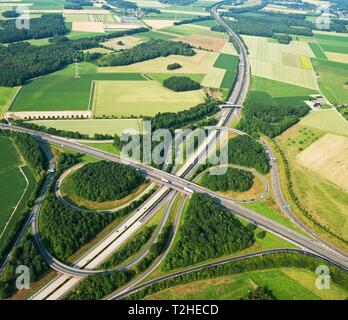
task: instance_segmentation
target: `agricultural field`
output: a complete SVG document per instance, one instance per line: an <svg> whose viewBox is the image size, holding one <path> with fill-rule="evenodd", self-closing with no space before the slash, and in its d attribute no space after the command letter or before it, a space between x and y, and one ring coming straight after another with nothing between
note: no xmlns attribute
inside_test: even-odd
<svg viewBox="0 0 348 320"><path fill-rule="evenodd" d="M178 73L182 74L187 73L187 74L196 73L205 74L209 71L218 55L213 52L209 52L202 50L195 50L196 54L192 56L171 55L167 57L161 57L145 61L132 64L127 66L107 67L102 67L98 68L98 72L106 73L113 72L120 73L125 72L132 73L130 72L149 73L165 73L169 75L173 73L177 74ZM167 66L173 63L179 63L182 67L178 69L174 70L167 70Z"/></svg>
<svg viewBox="0 0 348 320"><path fill-rule="evenodd" d="M123 132L140 132L142 129L142 119L95 119L73 120L47 120L29 121L36 124L67 131L75 131L79 132L83 134L87 134L92 137L96 134L100 134L119 135Z"/></svg>
<svg viewBox="0 0 348 320"><path fill-rule="evenodd" d="M90 18L88 14L84 14L80 13L82 14L65 14L64 17L66 22L90 22Z"/></svg>
<svg viewBox="0 0 348 320"><path fill-rule="evenodd" d="M276 138L277 143L283 151L289 164L293 189L301 204L317 222L326 227L335 234L347 240L348 228L348 211L347 213L348 199L347 192L335 184L324 178L320 175L304 167L299 159L299 155L304 152L318 141L328 132L336 131L344 121L334 110L323 110L314 112ZM319 235L328 240L339 247L347 249L346 245L337 239L330 236L321 229L315 227L312 223L308 222ZM288 181L285 175L281 174L281 180L284 185L283 189L289 200L290 198L286 182ZM308 221L303 215L296 205L292 205L293 211L300 217L306 221ZM317 127L322 127L320 129L310 126L308 119ZM342 123L338 120L341 118Z"/></svg>
<svg viewBox="0 0 348 320"><path fill-rule="evenodd" d="M256 104L261 103L267 103L273 105L279 105L300 104L304 104L304 101L310 99L310 95L318 94L318 91L293 85L287 83L254 76L252 79L251 85L247 101L252 102Z"/></svg>
<svg viewBox="0 0 348 320"><path fill-rule="evenodd" d="M305 126L315 128L324 131L332 133L341 135L348 136L348 122L337 112L333 110L322 110L315 112L311 113L303 119L300 123Z"/></svg>
<svg viewBox="0 0 348 320"><path fill-rule="evenodd" d="M312 59L313 66L318 75L318 80L319 86L321 90L324 95L331 103L336 104L348 104L348 88L347 84L348 64L325 60L317 59Z"/></svg>
<svg viewBox="0 0 348 320"><path fill-rule="evenodd" d="M273 42L266 38L251 36L242 36L249 49L252 70L252 74L256 76L270 79L289 83L300 86L317 90L318 86L314 74L309 58L314 57L314 54L306 42L298 41L293 41L289 44L285 45Z"/></svg>
<svg viewBox="0 0 348 320"><path fill-rule="evenodd" d="M0 252L4 247L8 240L9 235L12 231L20 217L20 215L25 208L28 200L35 187L36 182L33 175L29 169L22 161L13 144L10 139L6 138L0 137L0 182L0 204L1 208L0 221Z"/></svg>
<svg viewBox="0 0 348 320"><path fill-rule="evenodd" d="M119 117L124 116L136 116L140 117L143 115L153 116L159 112L174 112L190 108L202 102L204 98L202 90L189 91L183 92L177 92L164 88L161 84L156 81L152 80L144 82L132 81L118 81L117 83L112 81L96 81L95 86L93 105L93 113L94 117L113 116Z"/></svg>
<svg viewBox="0 0 348 320"><path fill-rule="evenodd" d="M123 37L115 38L110 39L105 42L101 43L106 47L111 48L115 50L125 49L129 49L139 44L144 42L144 41L134 36L127 36ZM120 41L123 43L122 45L118 44L119 40Z"/></svg>
<svg viewBox="0 0 348 320"><path fill-rule="evenodd" d="M322 137L305 150L298 155L297 159L301 165L328 180L348 191L348 137L328 133Z"/></svg>
<svg viewBox="0 0 348 320"><path fill-rule="evenodd" d="M337 36L322 34L315 34L314 36L317 42L323 50L323 51L327 52L331 52L344 54L348 54L348 47L347 45L348 41L348 37L341 36Z"/></svg>
<svg viewBox="0 0 348 320"><path fill-rule="evenodd" d="M22 87L13 104L10 109L12 112L21 111L54 111L77 110L88 110L91 93L92 82L100 80L119 81L131 80L134 84L134 81L145 81L147 80L138 73L98 73L96 66L90 63L79 63L79 78L75 79L75 66L71 65L64 69L46 76L43 76L33 80Z"/></svg>
<svg viewBox="0 0 348 320"><path fill-rule="evenodd" d="M178 299L189 300L212 300L216 299L227 300L238 300L247 295L248 291L260 286L262 287L267 286L271 291L277 300L324 300L333 299L344 300L348 294L347 290L335 284L328 290L320 290L315 287L315 281L317 277L315 273L303 269L287 268L275 269L249 272L235 275L219 277L211 279L197 281L186 284L179 285L148 296L144 299L149 300L174 300Z"/></svg>
<svg viewBox="0 0 348 320"><path fill-rule="evenodd" d="M213 88L220 88L220 86L224 78L226 71L225 69L218 68L212 67L206 75L203 80L202 83L203 86Z"/></svg>
<svg viewBox="0 0 348 320"><path fill-rule="evenodd" d="M2 119L4 114L5 113L7 108L11 102L15 95L18 89L19 88L13 87L15 88L7 87L0 87L0 119Z"/></svg>
<svg viewBox="0 0 348 320"><path fill-rule="evenodd" d="M237 71L239 59L237 56L234 56L229 54L221 53L215 62L213 66L216 68L223 69L225 70L225 73L220 85L221 88L224 88L229 89L234 82L237 75Z"/></svg>
<svg viewBox="0 0 348 320"><path fill-rule="evenodd" d="M61 10L63 9L66 2L65 0L49 1L51 0L32 0L27 2L32 3L32 6L30 6L30 10Z"/></svg>
<svg viewBox="0 0 348 320"><path fill-rule="evenodd" d="M221 52L221 51L224 46L226 42L226 39L213 36L207 36L199 34L192 34L194 35L182 36L181 36L175 39L178 41L182 41L188 43L193 46L198 48L200 47L205 49L211 51L218 53Z"/></svg>
<svg viewBox="0 0 348 320"><path fill-rule="evenodd" d="M218 38L225 39L225 37L223 33L214 31L211 31L210 28L203 26L191 24L184 24L186 25L172 26L160 29L159 31L176 35L177 36L183 36L200 35L204 35Z"/></svg>
<svg viewBox="0 0 348 320"><path fill-rule="evenodd" d="M308 44L313 52L315 57L315 58L322 59L327 59L327 55L325 53L319 45L320 44L318 44L314 42L309 42Z"/></svg>
<svg viewBox="0 0 348 320"><path fill-rule="evenodd" d="M149 32L144 32L137 34L134 35L134 37L136 37L144 41L147 41L151 39L152 39L171 40L176 38L176 36L158 32L152 31L147 31Z"/></svg>
<svg viewBox="0 0 348 320"><path fill-rule="evenodd" d="M173 25L175 21L173 20L159 20L153 19L155 20L148 19L146 20L145 21L146 25L150 26L153 29L151 30L156 30L164 28L173 26Z"/></svg>

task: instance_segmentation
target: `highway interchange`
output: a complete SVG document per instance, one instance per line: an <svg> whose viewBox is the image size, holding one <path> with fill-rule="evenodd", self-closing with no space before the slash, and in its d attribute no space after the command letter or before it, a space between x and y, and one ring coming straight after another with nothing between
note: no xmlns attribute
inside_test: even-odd
<svg viewBox="0 0 348 320"><path fill-rule="evenodd" d="M153 195L125 221L70 266L63 263L54 258L45 248L39 236L38 217L40 207L49 183L53 177L53 173L49 174L37 200L26 226L32 225L32 232L43 256L53 269L57 270L60 274L32 297L32 299L60 299L84 277L91 274L107 271L94 269L100 264L145 224L160 207L167 203L171 197L173 200L176 193L180 193L187 197L191 196L193 192L200 192L208 195L224 208L239 217L255 224L299 246L301 251L319 256L348 271L348 259L347 254L323 241L302 223L287 206L281 191L277 166L274 160L272 164L272 186L278 203L286 215L305 231L309 237L297 232L240 205L236 202L218 195L188 180L196 169L198 164L206 155L206 150L217 142L221 133L229 124L234 116L240 117L240 109L248 91L250 79L249 72L250 67L245 46L236 34L222 21L217 12L218 5L212 9L212 14L219 23L225 25L229 34L235 38L240 48L240 60L238 76L234 87L227 103L238 107L222 109L219 123L210 133L204 144L200 145L194 155L174 174L165 172L135 161L121 158L113 154L90 147L69 139L58 137L27 129L10 125L0 124L0 128L28 133L34 136L41 142L56 145L103 160L121 163L134 167L150 181L163 186ZM118 298L126 292L130 293L135 286L146 277L143 275L109 297L111 299ZM164 255L144 274L147 276L157 267L164 257ZM168 207L161 222L163 228L169 211ZM138 256L138 260L147 253L146 249ZM183 200L182 202L176 218L181 215ZM268 151L272 156L270 147L264 142ZM50 169L54 166L51 156Z"/></svg>

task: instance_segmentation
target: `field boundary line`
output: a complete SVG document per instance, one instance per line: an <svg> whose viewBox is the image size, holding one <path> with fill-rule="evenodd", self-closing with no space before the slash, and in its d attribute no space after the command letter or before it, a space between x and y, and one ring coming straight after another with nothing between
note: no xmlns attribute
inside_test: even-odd
<svg viewBox="0 0 348 320"><path fill-rule="evenodd" d="M25 195L27 190L29 186L29 181L24 172L22 169L22 167L24 167L27 165L20 165L18 167L24 178L26 182L26 186L19 200L13 210L2 231L0 235L0 239L2 238L6 230L14 215L24 196Z"/></svg>
<svg viewBox="0 0 348 320"><path fill-rule="evenodd" d="M92 111L91 108L92 110L92 105L93 101L92 100L94 99L94 95L95 83L94 84L95 80L92 80L90 90L90 94L88 106L88 111Z"/></svg>

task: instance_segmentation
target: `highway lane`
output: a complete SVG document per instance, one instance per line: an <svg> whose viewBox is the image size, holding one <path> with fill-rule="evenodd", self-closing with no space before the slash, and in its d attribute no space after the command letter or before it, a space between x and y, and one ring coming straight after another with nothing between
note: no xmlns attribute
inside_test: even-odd
<svg viewBox="0 0 348 320"><path fill-rule="evenodd" d="M170 192L168 188L162 188L151 197L148 202L143 204L141 207L134 211L132 215L113 230L93 247L88 250L84 255L74 262L72 267L66 265L56 260L53 266L57 269L59 266L59 271L64 274L59 275L43 288L31 297L32 300L41 300L51 296L53 294L57 295L57 291L63 283L66 289L69 286L73 286L84 277L88 275L111 271L113 270L104 270L94 269L98 266L144 225L163 204L162 196L167 192ZM44 253L47 253L46 249L41 247Z"/></svg>
<svg viewBox="0 0 348 320"><path fill-rule="evenodd" d="M166 280L171 279L198 271L215 267L226 264L256 257L264 256L276 253L296 253L317 257L309 252L297 249L273 249L271 250L266 250L261 252L246 254L240 256L229 258L215 262L202 264L194 267L187 268L183 270L164 275L134 287L125 289L118 290L118 291L108 297L109 300L119 300L131 294L135 293L152 285L162 282Z"/></svg>
<svg viewBox="0 0 348 320"><path fill-rule="evenodd" d="M162 263L174 242L175 236L179 228L180 223L186 199L184 196L177 211L174 226L174 230L171 238L167 247L164 251L155 261L152 265L139 276L128 283L123 287L110 294L110 295L105 297L104 300L113 300L114 296L116 296L122 292L126 291L142 282L144 280L154 272L159 266Z"/></svg>

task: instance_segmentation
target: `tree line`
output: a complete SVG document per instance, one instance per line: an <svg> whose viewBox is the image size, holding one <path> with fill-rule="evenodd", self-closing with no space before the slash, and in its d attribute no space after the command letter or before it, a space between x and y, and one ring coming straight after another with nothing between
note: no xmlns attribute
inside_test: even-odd
<svg viewBox="0 0 348 320"><path fill-rule="evenodd" d="M112 256L102 263L101 268L104 269L110 269L115 267L119 265L133 255L139 251L150 239L157 226L153 225L149 227L146 227L137 234L119 250L115 252Z"/></svg>
<svg viewBox="0 0 348 320"><path fill-rule="evenodd" d="M127 271L112 271L114 272L103 273L89 276L78 284L71 292L69 292L65 298L67 300L97 300L101 299L107 295L111 293L125 284L130 281L133 276L133 272Z"/></svg>
<svg viewBox="0 0 348 320"><path fill-rule="evenodd" d="M320 258L314 257L310 255L299 253L283 252L281 253L276 253L243 259L244 260L235 261L196 271L159 282L140 290L129 296L125 297L125 299L140 300L147 296L174 286L205 279L213 279L217 277L243 273L250 271L286 267L300 268L314 272L319 265L328 265L330 271L330 275L333 282L347 289L348 289L348 273L336 266Z"/></svg>
<svg viewBox="0 0 348 320"><path fill-rule="evenodd" d="M171 90L178 92L197 90L201 88L201 84L197 82L186 76L174 76L169 78L168 78L163 81L163 86Z"/></svg>
<svg viewBox="0 0 348 320"><path fill-rule="evenodd" d="M258 36L271 37L275 34L291 34L307 36L312 36L315 25L311 22L307 20L305 16L295 15L287 15L257 12L257 15L253 16L245 14L236 14L232 12L224 14L224 15L235 19L225 21L236 33L241 34Z"/></svg>
<svg viewBox="0 0 348 320"><path fill-rule="evenodd" d="M136 265L135 270L138 274L139 273L146 270L155 260L157 258L164 252L172 236L174 227L173 224L169 224L165 225L162 231L158 237L157 241L150 246L148 254Z"/></svg>
<svg viewBox="0 0 348 320"><path fill-rule="evenodd" d="M220 207L209 197L203 194L195 193L192 197L183 219L183 223L180 227L178 234L178 238L168 254L164 262L163 269L165 271L183 267L207 260L223 256L250 247L254 242L253 232L233 216L225 211Z"/></svg>
<svg viewBox="0 0 348 320"><path fill-rule="evenodd" d="M30 28L26 29L26 28L21 29L17 28L16 21L15 19L6 20L0 21L0 43L8 43L15 42L32 39L38 39L52 37L59 35L63 35L67 33L68 29L66 28L63 16L59 14L43 14L40 18L36 18L30 19Z"/></svg>
<svg viewBox="0 0 348 320"><path fill-rule="evenodd" d="M213 191L234 191L243 192L248 190L252 187L253 183L254 176L251 172L239 169L233 168L228 168L226 173L223 175L213 175L207 174L203 177L202 181L202 185Z"/></svg>
<svg viewBox="0 0 348 320"><path fill-rule="evenodd" d="M148 60L153 59L160 57L166 57L170 55L177 55L192 56L196 53L189 44L179 41L170 41L158 39L153 39L146 42L142 43L132 48L113 54L103 56L98 62L98 66L114 66L129 65L134 63Z"/></svg>
<svg viewBox="0 0 348 320"><path fill-rule="evenodd" d="M149 31L146 27L124 31L113 32L103 35L99 35L76 40L59 41L43 46L33 46L26 42L21 42L7 45L9 46L0 45L0 61L2 61L2 66L0 76L0 86L15 86L22 85L28 80L39 76L48 74L62 69L73 62L75 58L79 61L83 61L84 57L82 50L99 47L100 43L112 38L120 37L140 32Z"/></svg>
<svg viewBox="0 0 348 320"><path fill-rule="evenodd" d="M36 175L38 178L44 175L47 168L47 159L39 144L31 135L24 133L7 130L0 130L0 136L3 136L11 138L23 157L25 161L30 168Z"/></svg>
<svg viewBox="0 0 348 320"><path fill-rule="evenodd" d="M71 175L70 186L73 194L85 199L101 202L120 199L130 194L146 180L133 168L123 164L104 161L100 161L95 163L88 163Z"/></svg>
<svg viewBox="0 0 348 320"><path fill-rule="evenodd" d="M41 188L45 180L45 172L47 161L43 152L40 148L36 140L27 134L21 133L12 132L8 130L0 130L0 136L10 137L16 145L19 151L32 171L37 174L37 180L34 191L31 194L26 206L23 210L18 218L16 223L12 229L8 234L6 244L5 242L2 249L0 252L0 261L3 260L10 249L16 238L17 234L22 227L24 222L31 210L35 203L35 201L39 194ZM22 136L19 138L13 138L16 136ZM24 142L27 138L29 142ZM16 140L18 143L17 145Z"/></svg>

